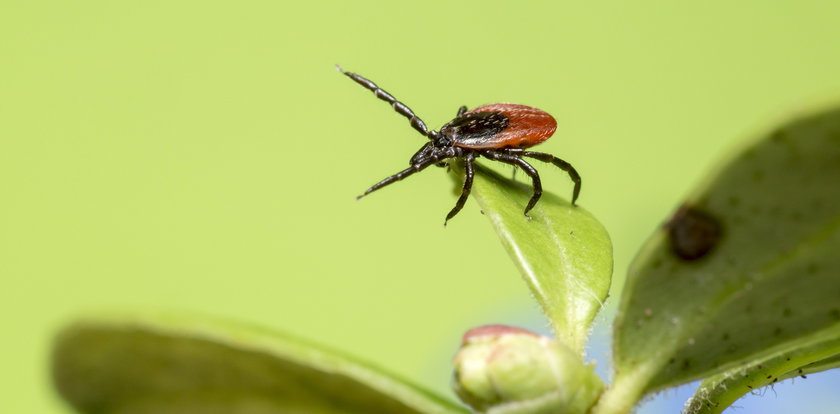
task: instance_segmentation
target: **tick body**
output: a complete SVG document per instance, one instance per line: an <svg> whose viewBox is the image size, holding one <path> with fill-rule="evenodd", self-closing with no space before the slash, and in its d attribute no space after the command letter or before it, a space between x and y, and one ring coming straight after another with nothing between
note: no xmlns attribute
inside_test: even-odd
<svg viewBox="0 0 840 414"><path fill-rule="evenodd" d="M394 182L401 180L432 165L447 166L446 160L459 158L464 160L466 174L463 188L454 208L447 214L446 221L455 216L463 207L470 193L474 175L473 164L476 158L482 157L519 167L532 179L534 191L524 211L525 217L542 196L542 186L538 171L523 158L528 157L552 164L568 173L574 184L572 199L574 205L581 189L581 178L575 169L567 162L550 154L526 150L552 137L557 125L554 118L546 112L529 106L507 103L499 103L481 106L468 110L464 105L459 109L455 118L441 127L439 131L432 130L404 104L369 80L357 74L343 71L339 66L339 71L374 93L376 97L389 103L395 111L409 119L410 125L429 140L410 159L408 168L386 178L365 191L358 199Z"/></svg>
<svg viewBox="0 0 840 414"><path fill-rule="evenodd" d="M500 149L505 148L527 148L538 144L548 139L556 130L556 121L551 115L539 109L523 105L504 103L481 106L466 112L444 125L440 130L440 134L448 136L453 142L453 146L476 150Z"/></svg>

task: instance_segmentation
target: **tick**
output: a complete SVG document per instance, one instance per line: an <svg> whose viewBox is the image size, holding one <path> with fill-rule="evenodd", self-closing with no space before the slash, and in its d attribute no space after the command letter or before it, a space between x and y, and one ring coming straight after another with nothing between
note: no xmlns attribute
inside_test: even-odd
<svg viewBox="0 0 840 414"><path fill-rule="evenodd" d="M447 222L462 209L470 193L473 182L475 158L481 157L519 167L531 178L533 185L533 194L524 210L525 216L529 218L528 213L536 204L542 195L542 184L537 170L522 158L527 157L550 163L567 172L574 183L572 202L574 206L581 187L581 178L571 164L550 154L526 150L550 138L556 129L556 121L551 115L539 109L523 105L508 103L499 103L480 106L469 111L465 105L460 107L455 118L441 127L439 131L429 130L424 122L407 106L369 80L355 73L345 71L337 65L338 70L373 93L376 97L389 103L396 112L409 119L410 125L429 140L410 159L408 168L386 178L366 190L358 199L433 165L445 167L447 159L464 159L465 177L462 192L454 207L446 216Z"/></svg>

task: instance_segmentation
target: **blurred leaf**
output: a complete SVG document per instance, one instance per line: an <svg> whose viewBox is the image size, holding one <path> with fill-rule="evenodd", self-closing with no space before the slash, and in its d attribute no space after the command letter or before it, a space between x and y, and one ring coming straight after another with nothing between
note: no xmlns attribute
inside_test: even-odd
<svg viewBox="0 0 840 414"><path fill-rule="evenodd" d="M840 350L838 350L836 354L830 357L805 365L800 368L801 372L795 371L797 372L792 371L785 375L784 379L796 377L798 375L816 373L840 367Z"/></svg>
<svg viewBox="0 0 840 414"><path fill-rule="evenodd" d="M142 317L138 318L101 318L82 321L67 328L57 337L53 352L53 377L56 386L63 397L82 413L225 413L258 414L297 412L316 413L462 413L466 410L392 376L344 357L284 336L260 330L203 320L174 317Z"/></svg>
<svg viewBox="0 0 840 414"><path fill-rule="evenodd" d="M625 394L617 399L638 398L643 393L694 380L760 359L764 359L836 337L840 320L840 145L840 108L792 121L748 147L690 196L668 224L653 235L631 266L615 326L615 365L617 374L614 394Z"/></svg>
<svg viewBox="0 0 840 414"><path fill-rule="evenodd" d="M549 192L544 192L541 199L529 213L530 221L522 212L532 194L532 186L503 177L489 169L476 164L476 174L472 194L491 223L550 322L558 339L577 352L583 351L593 319L602 306L609 290L613 262L610 238L603 226L588 212ZM453 165L456 177L463 177L463 169Z"/></svg>
<svg viewBox="0 0 840 414"><path fill-rule="evenodd" d="M799 348L791 352L785 352L767 359L753 362L746 366L735 368L708 378L703 381L693 397L687 403L683 414L715 414L720 413L744 395L765 386L771 385L784 380L822 371L836 367L840 358L840 335L836 330L827 335L830 339L826 341L819 341L812 345Z"/></svg>

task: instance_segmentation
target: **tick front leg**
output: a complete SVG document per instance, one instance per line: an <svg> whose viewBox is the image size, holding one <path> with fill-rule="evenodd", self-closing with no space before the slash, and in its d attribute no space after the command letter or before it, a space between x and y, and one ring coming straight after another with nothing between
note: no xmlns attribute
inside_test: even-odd
<svg viewBox="0 0 840 414"><path fill-rule="evenodd" d="M465 158L465 178L462 192L453 209L447 214L444 225L446 226L447 222L461 211L471 191L474 175L474 168L473 164L475 157L475 153L468 153Z"/></svg>
<svg viewBox="0 0 840 414"><path fill-rule="evenodd" d="M377 190L390 184L403 179L426 168L443 160L443 158L430 158L421 163L415 164L406 169L386 178L369 188L362 194L356 197L357 200Z"/></svg>

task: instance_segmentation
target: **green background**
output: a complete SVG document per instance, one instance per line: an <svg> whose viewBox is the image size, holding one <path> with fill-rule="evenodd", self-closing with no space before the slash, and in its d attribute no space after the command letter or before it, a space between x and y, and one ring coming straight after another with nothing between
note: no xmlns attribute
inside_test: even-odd
<svg viewBox="0 0 840 414"><path fill-rule="evenodd" d="M449 363L463 331L478 324L501 322L541 327L537 310L513 266L473 202L445 229L442 220L454 201L451 180L435 168L356 203L354 196L380 179L403 168L423 140L391 109L333 69L336 63L372 79L408 104L434 129L453 117L458 107L504 101L538 106L558 118L558 133L539 148L571 161L585 178L580 203L601 219L613 236L619 281L636 248L710 166L746 136L795 108L840 96L840 3L796 1L661 2L283 2L41 2L4 0L0 5L0 305L2 412L65 412L48 384L47 361L49 338L61 324L84 312L133 309L180 310L263 324L342 349L448 394ZM567 176L542 165L544 186L567 197L572 189Z"/></svg>

